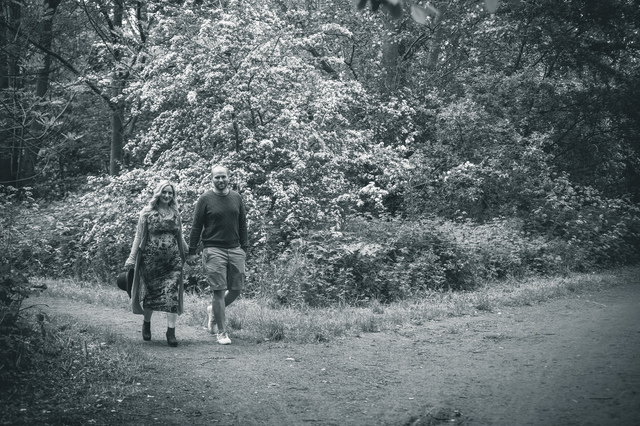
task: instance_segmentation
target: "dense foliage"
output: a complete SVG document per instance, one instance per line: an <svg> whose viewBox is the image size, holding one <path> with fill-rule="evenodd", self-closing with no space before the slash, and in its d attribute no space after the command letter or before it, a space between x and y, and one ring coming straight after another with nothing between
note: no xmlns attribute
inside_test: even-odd
<svg viewBox="0 0 640 426"><path fill-rule="evenodd" d="M598 1L514 0L486 4L475 0L422 3L426 12L416 18L416 3L402 2L409 12L393 20L385 9L360 11L347 1L161 1L130 2L122 0L46 1L47 15L36 0L22 0L3 7L0 70L2 163L3 207L3 259L22 270L51 276L71 275L111 282L128 254L138 214L158 179L169 178L177 183L186 232L196 198L210 185L209 164L222 162L232 170L234 188L241 192L249 208L251 249L249 293L265 294L283 303L321 305L337 301L396 300L436 288L469 288L483 280L530 273L554 273L637 262L640 244L640 71L638 2L632 0ZM14 187L30 187L40 207L18 198Z"/></svg>

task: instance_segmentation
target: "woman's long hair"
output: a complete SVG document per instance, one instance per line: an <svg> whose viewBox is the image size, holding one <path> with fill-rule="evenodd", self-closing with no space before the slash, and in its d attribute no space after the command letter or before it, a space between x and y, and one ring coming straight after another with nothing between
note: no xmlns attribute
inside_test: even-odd
<svg viewBox="0 0 640 426"><path fill-rule="evenodd" d="M158 183L149 202L145 207L142 212L145 217L149 215L152 211L157 210L158 205L158 201L162 193L162 191L166 186L170 186L172 188L173 194L172 200L168 203L168 207L173 211L176 216L179 214L179 206L177 200L177 195L176 188L174 184L168 180L164 180Z"/></svg>

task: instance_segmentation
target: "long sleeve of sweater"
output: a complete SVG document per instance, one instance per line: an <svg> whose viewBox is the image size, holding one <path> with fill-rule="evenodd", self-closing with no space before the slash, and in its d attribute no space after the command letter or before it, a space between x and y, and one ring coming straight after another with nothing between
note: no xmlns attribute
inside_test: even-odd
<svg viewBox="0 0 640 426"><path fill-rule="evenodd" d="M247 253L248 247L248 234L247 215L246 208L243 201L241 199L241 210L240 215L238 221L239 231L240 245L243 250Z"/></svg>

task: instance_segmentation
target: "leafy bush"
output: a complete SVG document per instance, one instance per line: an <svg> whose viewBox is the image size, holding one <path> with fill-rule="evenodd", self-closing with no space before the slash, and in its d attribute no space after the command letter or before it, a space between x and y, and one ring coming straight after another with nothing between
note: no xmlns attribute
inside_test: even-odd
<svg viewBox="0 0 640 426"><path fill-rule="evenodd" d="M42 245L42 239L38 237L37 232L32 234L33 229L30 225L30 219L39 219L39 206L32 197L31 188L24 188L18 189L11 186L0 186L0 262L4 265L9 265L17 271L38 270L38 267L47 256L48 252L46 243ZM39 225L36 230L40 229Z"/></svg>
<svg viewBox="0 0 640 426"><path fill-rule="evenodd" d="M549 142L549 135L533 134L525 138L521 136L510 126L502 121L499 126L483 114L484 122L476 117L476 128L466 121L466 111L445 111L440 115L443 122L440 139L430 141L418 150L413 161L416 165L417 175L414 179L417 183L409 187L407 194L411 211L416 214L426 211L450 219L468 218L480 222L502 217L520 217L527 214L539 199L544 198L544 188L553 178L548 156L543 149ZM460 151L450 151L449 145L458 145Z"/></svg>
<svg viewBox="0 0 640 426"><path fill-rule="evenodd" d="M38 270L38 266L43 264L49 255L46 244L39 244L42 239L37 237L31 240L29 218L38 216L38 206L33 199L29 188L19 189L8 186L0 186L0 319L0 374L16 366L20 361L24 347L21 342L23 330L20 320L22 303L33 291L27 278L23 273Z"/></svg>
<svg viewBox="0 0 640 426"><path fill-rule="evenodd" d="M2 265L0 268L0 331L4 331L8 327L13 327L19 319L21 305L23 300L28 297L31 292L28 284L28 280L23 275L18 273L8 265Z"/></svg>
<svg viewBox="0 0 640 426"><path fill-rule="evenodd" d="M473 273L477 280L498 279L508 276L525 275L527 267L525 259L532 248L533 243L527 239L521 229L521 224L514 220L496 219L479 225L467 220L462 222L443 222L440 228L442 233L448 236L455 241L456 245L460 246L469 257L469 261L474 265Z"/></svg>
<svg viewBox="0 0 640 426"><path fill-rule="evenodd" d="M6 373L21 369L21 362L25 361L24 354L30 350L26 341L32 333L29 326L23 320L21 305L23 300L29 297L34 291L44 289L46 285L31 286L26 277L14 270L8 265L0 265L0 383Z"/></svg>
<svg viewBox="0 0 640 426"><path fill-rule="evenodd" d="M338 302L355 303L375 299L385 302L403 299L429 290L446 288L459 289L474 285L471 269L463 250L441 233L434 221L408 225L397 220L383 221L354 220L342 231L318 231L303 239L297 239L275 261L268 273L270 287L257 285L269 296L284 304L306 304L312 306L321 306ZM257 284L253 279L254 290Z"/></svg>
<svg viewBox="0 0 640 426"><path fill-rule="evenodd" d="M556 274L585 268L585 262L595 259L588 245L573 246L571 241L531 233L525 220L496 219L480 225L469 221L458 222L439 220L408 221L351 219L341 231L318 231L295 241L274 260L257 259L250 270L248 290L250 294L263 296L284 305L323 306L339 303L357 304L374 300L385 303L410 298L435 290L449 289L456 290L471 288L481 283L515 276L522 277L533 274Z"/></svg>
<svg viewBox="0 0 640 426"><path fill-rule="evenodd" d="M545 192L546 196L532 212L526 221L526 227L537 234L546 235L550 243L545 251L564 258L568 268L572 270L585 271L595 267L605 267L633 263L640 259L640 207L621 199L608 199L592 188L573 185L565 175L556 178Z"/></svg>

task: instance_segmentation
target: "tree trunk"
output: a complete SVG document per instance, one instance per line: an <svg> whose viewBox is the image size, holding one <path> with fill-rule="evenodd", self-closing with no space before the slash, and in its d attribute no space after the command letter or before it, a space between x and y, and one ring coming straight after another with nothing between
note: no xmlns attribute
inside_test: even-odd
<svg viewBox="0 0 640 426"><path fill-rule="evenodd" d="M400 85L402 76L400 74L401 71L399 61L400 56L398 43L394 39L394 34L398 31L395 23L387 19L386 18L383 38L382 55L382 73L383 77L382 84L382 88L385 93L391 93L397 90Z"/></svg>
<svg viewBox="0 0 640 426"><path fill-rule="evenodd" d="M120 100L112 111L111 123L112 127L110 161L110 175L115 176L119 175L122 163L124 138L124 126L123 122L124 110L124 102ZM115 92L118 89L114 89Z"/></svg>
<svg viewBox="0 0 640 426"><path fill-rule="evenodd" d="M19 64L19 48L17 48L17 39L10 34L8 29L3 25L0 35L0 91L7 91L7 93L22 87ZM17 177L18 154L20 151L20 141L16 126L10 126L10 129L0 129L0 180L0 184L5 185L16 185ZM21 16L21 5L17 2L7 2L0 5L0 24L7 24L11 26L18 26ZM11 101L7 96L7 101Z"/></svg>
<svg viewBox="0 0 640 426"><path fill-rule="evenodd" d="M428 45L427 69L433 72L436 70L439 59L442 46L443 33L444 29L441 24L445 13L446 13L446 5L440 5L440 13L437 14L434 20L433 26L434 30Z"/></svg>
<svg viewBox="0 0 640 426"><path fill-rule="evenodd" d="M35 173L35 169L40 151L44 143L45 138L44 134L46 130L41 122L36 119L32 119L30 126L30 136L22 140L22 148L20 166L18 172L18 186L31 186ZM41 46L50 51L52 46L53 38L53 20L56 11L62 0L44 0L44 4L46 12L40 27L40 33L39 42ZM52 60L51 55L45 53L41 69L37 72L35 97L39 100L44 101L48 93L49 87ZM39 104L34 107L34 113L42 108Z"/></svg>
<svg viewBox="0 0 640 426"><path fill-rule="evenodd" d="M116 99L115 103L112 107L112 113L111 122L112 128L109 173L113 176L119 175L123 157L122 152L124 137L124 118L125 106L124 102L121 98L125 82L123 73L119 68L122 55L120 49L114 49L115 68L112 79L112 99ZM119 38L118 32L122 30L123 14L123 0L114 0L113 22L114 30L114 39Z"/></svg>

